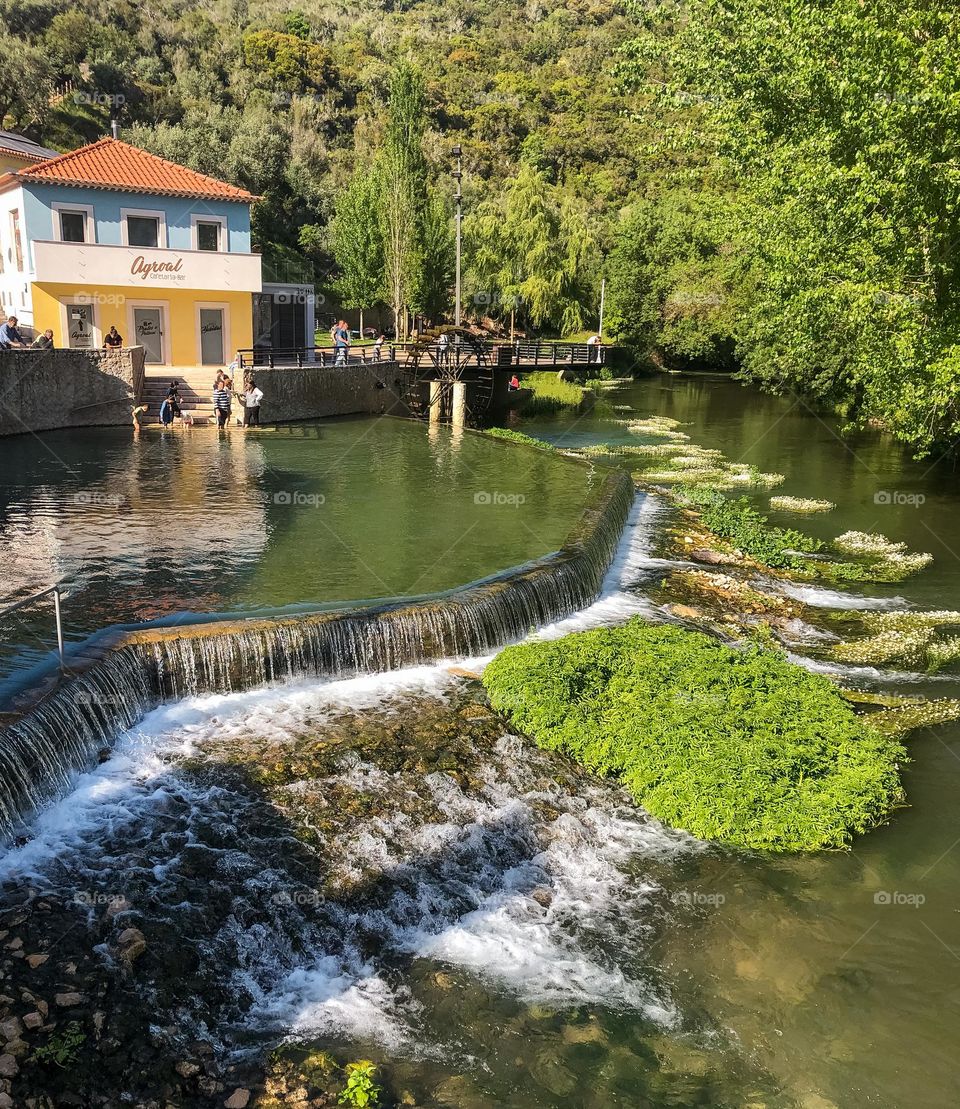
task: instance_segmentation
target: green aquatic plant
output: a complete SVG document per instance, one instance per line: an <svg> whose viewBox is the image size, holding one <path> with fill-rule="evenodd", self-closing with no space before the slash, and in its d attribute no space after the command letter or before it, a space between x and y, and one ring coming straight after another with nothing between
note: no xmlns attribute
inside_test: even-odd
<svg viewBox="0 0 960 1109"><path fill-rule="evenodd" d="M40 1064L51 1063L60 1068L71 1067L77 1060L80 1049L88 1037L79 1022L71 1021L61 1030L51 1035L47 1043L34 1049L31 1055L31 1061Z"/></svg>
<svg viewBox="0 0 960 1109"><path fill-rule="evenodd" d="M485 434L492 437L509 441L538 447L542 449L555 450L554 445L512 429L494 427L486 430Z"/></svg>
<svg viewBox="0 0 960 1109"><path fill-rule="evenodd" d="M770 567L799 570L805 569L808 561L798 551L817 552L823 547L820 541L791 529L780 528L770 524L767 518L750 506L745 499L731 500L714 488L685 485L676 490L681 502L699 510L704 524L710 531L726 540L758 562Z"/></svg>
<svg viewBox="0 0 960 1109"><path fill-rule="evenodd" d="M544 748L571 756L596 773L617 776L636 801L661 821L705 839L736 847L786 852L839 848L884 820L903 797L898 768L905 755L903 747L859 717L826 677L809 673L780 654L753 643L736 650L703 633L662 625L648 625L637 617L624 625L574 634L555 641L534 641L507 648L490 662L482 676L493 705Z"/></svg>
<svg viewBox="0 0 960 1109"><path fill-rule="evenodd" d="M770 498L769 505L772 510L806 514L825 513L834 510L836 506L833 502L808 498L800 498L789 496L776 496Z"/></svg>
<svg viewBox="0 0 960 1109"><path fill-rule="evenodd" d="M960 636L940 637L940 629L947 626L960 626L960 612L949 610L936 610L925 612L906 611L865 613L860 616L860 623L870 634L863 638L841 642L832 648L832 655L841 661L864 664L879 665L894 662L915 666L922 666L931 671L936 671L960 658Z"/></svg>
<svg viewBox="0 0 960 1109"><path fill-rule="evenodd" d="M522 403L521 411L524 416L549 415L566 409L579 407L592 390L574 382L567 381L554 372L537 372L525 375L523 382L523 387L531 390L532 395Z"/></svg>
<svg viewBox="0 0 960 1109"><path fill-rule="evenodd" d="M375 1081L377 1067L371 1060L360 1060L346 1065L347 1084L338 1099L339 1103L360 1108L377 1105L382 1091Z"/></svg>
<svg viewBox="0 0 960 1109"><path fill-rule="evenodd" d="M680 421L671 418L660 416L653 416L640 420L633 419L619 422L625 423L630 433L652 437L662 437L672 439L676 441L687 441L689 437L684 433L677 430L681 425Z"/></svg>

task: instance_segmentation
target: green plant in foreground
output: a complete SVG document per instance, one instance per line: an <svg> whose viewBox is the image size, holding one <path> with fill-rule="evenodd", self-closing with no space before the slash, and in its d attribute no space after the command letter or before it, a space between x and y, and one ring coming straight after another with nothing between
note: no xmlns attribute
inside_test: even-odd
<svg viewBox="0 0 960 1109"><path fill-rule="evenodd" d="M807 671L755 643L735 650L704 634L664 625L647 625L637 617L625 625L579 633L551 642L534 641L505 649L486 668L483 679L493 705L544 748L570 755L596 774L616 775L637 802L665 823L704 839L736 847L791 852L845 847L853 836L880 824L904 797L898 770L905 748L858 716L828 679Z"/></svg>
<svg viewBox="0 0 960 1109"><path fill-rule="evenodd" d="M61 1068L66 1068L76 1062L80 1048L87 1038L79 1022L73 1021L58 1033L53 1034L45 1045L38 1047L33 1051L31 1058L33 1062L44 1064L49 1062Z"/></svg>
<svg viewBox="0 0 960 1109"><path fill-rule="evenodd" d="M378 1102L382 1091L374 1082L377 1068L371 1060L360 1060L346 1065L347 1082L346 1086L339 1096L338 1103L359 1107L375 1106Z"/></svg>

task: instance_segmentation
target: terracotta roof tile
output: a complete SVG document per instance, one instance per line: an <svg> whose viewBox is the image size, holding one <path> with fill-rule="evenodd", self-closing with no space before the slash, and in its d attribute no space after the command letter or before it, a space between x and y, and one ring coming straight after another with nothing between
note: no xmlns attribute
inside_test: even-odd
<svg viewBox="0 0 960 1109"><path fill-rule="evenodd" d="M91 144L16 172L15 176L24 181L39 181L72 186L82 186L114 190L202 199L230 200L249 203L259 199L247 191L164 159L116 139L107 137Z"/></svg>

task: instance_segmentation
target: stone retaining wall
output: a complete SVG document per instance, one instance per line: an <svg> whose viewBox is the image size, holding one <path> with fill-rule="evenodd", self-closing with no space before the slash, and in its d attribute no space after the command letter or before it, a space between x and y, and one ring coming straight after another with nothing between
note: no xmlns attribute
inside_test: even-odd
<svg viewBox="0 0 960 1109"><path fill-rule="evenodd" d="M144 353L142 346L113 351L64 349L40 350L0 350L0 437L61 428L130 424L132 406L143 381Z"/></svg>
<svg viewBox="0 0 960 1109"><path fill-rule="evenodd" d="M261 409L261 422L266 424L349 414L406 414L397 383L397 365L393 361L373 364L351 364L341 367L268 368L255 366L252 372L257 385L264 393ZM239 372L237 378L238 386L241 379Z"/></svg>

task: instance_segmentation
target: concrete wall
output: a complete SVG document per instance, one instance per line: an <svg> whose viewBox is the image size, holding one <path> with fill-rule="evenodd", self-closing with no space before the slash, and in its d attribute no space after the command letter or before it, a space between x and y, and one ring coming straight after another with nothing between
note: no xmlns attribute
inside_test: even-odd
<svg viewBox="0 0 960 1109"><path fill-rule="evenodd" d="M57 349L50 351L0 350L0 436L71 427L130 424L132 404L143 374L143 350L139 346L115 351Z"/></svg>
<svg viewBox="0 0 960 1109"><path fill-rule="evenodd" d="M396 384L397 366L392 361L376 364L351 364L344 367L280 368L255 368L252 372L257 385L263 390L264 396L261 406L261 422L270 423L349 414L403 414L405 410ZM242 376L238 373L238 385Z"/></svg>

